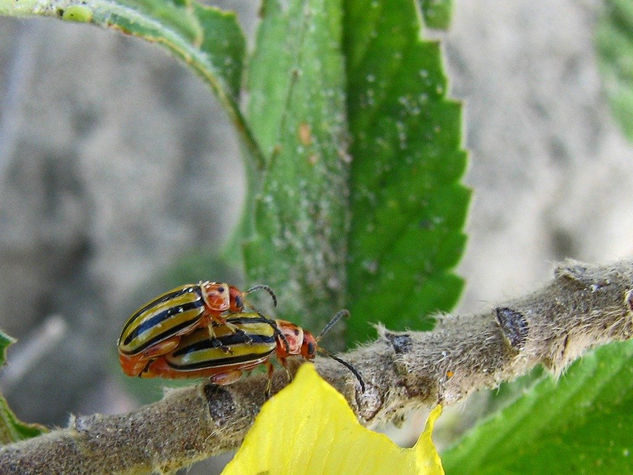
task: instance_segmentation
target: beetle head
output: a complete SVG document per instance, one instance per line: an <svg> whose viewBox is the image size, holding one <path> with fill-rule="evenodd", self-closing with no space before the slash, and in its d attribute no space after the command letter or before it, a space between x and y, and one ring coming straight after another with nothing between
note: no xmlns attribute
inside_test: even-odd
<svg viewBox="0 0 633 475"><path fill-rule="evenodd" d="M308 331L304 331L303 341L301 347L301 355L307 360L313 360L316 356L317 350L318 348L317 343L317 339Z"/></svg>

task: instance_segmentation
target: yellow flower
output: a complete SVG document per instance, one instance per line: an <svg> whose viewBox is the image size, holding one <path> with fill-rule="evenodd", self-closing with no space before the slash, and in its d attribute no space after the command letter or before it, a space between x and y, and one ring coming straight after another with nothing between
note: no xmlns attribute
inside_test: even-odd
<svg viewBox="0 0 633 475"><path fill-rule="evenodd" d="M286 474L290 475L311 474L444 474L441 462L431 439L433 424L441 412L439 405L429 415L426 428L413 448L405 449L399 447L383 434L374 432L360 425L343 396L319 376L312 364L304 364L299 370L294 381L265 404L235 457L225 468L223 475L241 474Z"/></svg>

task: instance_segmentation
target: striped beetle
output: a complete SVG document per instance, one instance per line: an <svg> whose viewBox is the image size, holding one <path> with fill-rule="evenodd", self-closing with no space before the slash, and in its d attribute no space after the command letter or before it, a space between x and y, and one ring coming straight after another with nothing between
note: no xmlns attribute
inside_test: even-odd
<svg viewBox="0 0 633 475"><path fill-rule="evenodd" d="M182 337L198 328L208 328L208 332L214 332L214 325L225 325L230 332L236 332L236 327L226 321L226 315L244 310L246 295L257 290L265 290L270 294L276 307L276 296L268 286L256 285L243 292L233 286L223 283L206 281L195 284L187 284L174 288L142 306L131 315L125 324L117 343L120 363L124 373L130 376L138 376L152 359L176 350Z"/></svg>
<svg viewBox="0 0 633 475"><path fill-rule="evenodd" d="M214 324L214 337L210 337L207 328L201 328L181 338L179 346L175 350L152 361L138 376L142 377L187 378L209 377L212 384L227 385L238 380L242 373L263 364L267 366L268 378L266 396L270 395L273 367L270 358L274 351L277 358L287 371L287 358L291 356L301 356L306 360L314 360L318 351L331 357L348 368L358 380L364 393L365 385L359 373L349 364L318 346L318 341L341 318L350 314L347 310L341 310L331 320L316 338L308 331L293 323L282 320L271 320L258 313L235 313L227 316L227 320L239 330L232 333L225 325Z"/></svg>

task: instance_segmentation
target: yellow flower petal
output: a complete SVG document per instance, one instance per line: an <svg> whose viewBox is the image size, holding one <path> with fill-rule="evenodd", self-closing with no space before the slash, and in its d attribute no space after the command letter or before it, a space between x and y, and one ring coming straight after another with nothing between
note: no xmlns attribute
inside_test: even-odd
<svg viewBox="0 0 633 475"><path fill-rule="evenodd" d="M367 429L360 425L346 401L336 390L321 378L311 364L304 364L299 370L294 381L265 404L235 457L223 471L223 475L242 474L347 474L444 474L441 463L431 439L432 425L441 412L440 406L431 412L426 429L412 449L401 449L386 436Z"/></svg>

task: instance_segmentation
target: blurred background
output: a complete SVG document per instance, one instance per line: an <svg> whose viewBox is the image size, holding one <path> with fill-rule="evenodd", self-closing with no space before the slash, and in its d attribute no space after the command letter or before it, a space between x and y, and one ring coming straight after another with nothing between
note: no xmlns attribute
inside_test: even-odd
<svg viewBox="0 0 633 475"><path fill-rule="evenodd" d="M122 324L137 306L175 284L208 279L240 283L238 273L215 262L212 255L222 246L241 214L245 182L236 137L223 112L196 76L156 46L109 31L47 19L13 20L0 18L0 309L0 328L20 340L9 351L9 365L0 372L0 389L21 420L64 426L70 414L119 413L160 397L162 384L137 385L118 370L115 343ZM517 1L455 0L453 24L448 34L426 33L443 40L452 97L465 100L465 142L470 152L470 167L465 180L474 190L468 226L469 244L458 271L468 281L458 311L477 312L497 301L530 291L550 277L553 262L569 257L598 263L632 256L633 149L610 113L595 54L594 37L603 2L596 0ZM258 4L250 0L213 2L236 12L251 42L255 30Z"/></svg>

